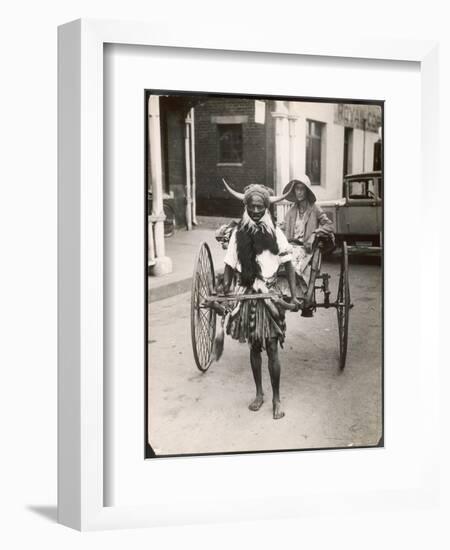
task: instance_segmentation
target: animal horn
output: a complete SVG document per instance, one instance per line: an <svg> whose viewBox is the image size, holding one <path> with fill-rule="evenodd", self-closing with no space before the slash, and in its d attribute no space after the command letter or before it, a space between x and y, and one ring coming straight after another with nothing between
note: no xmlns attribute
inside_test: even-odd
<svg viewBox="0 0 450 550"><path fill-rule="evenodd" d="M269 198L271 204L284 200L290 193L292 189L293 185L290 185L286 193L282 195L278 196L274 196Z"/></svg>
<svg viewBox="0 0 450 550"><path fill-rule="evenodd" d="M237 198L242 201L244 200L244 193L240 193L232 189L227 183L223 177L222 180L228 192Z"/></svg>

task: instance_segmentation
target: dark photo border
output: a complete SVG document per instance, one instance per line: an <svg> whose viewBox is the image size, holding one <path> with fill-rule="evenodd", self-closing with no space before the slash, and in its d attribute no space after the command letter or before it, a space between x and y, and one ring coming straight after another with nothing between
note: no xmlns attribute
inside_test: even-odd
<svg viewBox="0 0 450 550"><path fill-rule="evenodd" d="M219 452L174 454L156 454L148 441L149 409L149 347L148 343L149 330L148 251L148 219L149 211L147 198L148 194L149 168L148 101L150 95L199 96L214 98L240 98L258 100L276 100L320 103L373 105L381 107L381 174L383 190L382 219L381 223L383 239L384 241L385 212L384 171L385 133L385 100L374 100L347 98L275 95L226 93L199 91L165 90L157 89L145 89L143 95L145 119L144 130L144 183L143 187L144 199L144 244L145 270L143 277L145 302L144 315L145 346L144 353L144 401L145 405L144 416L144 459L179 457L256 454L267 453L275 453L353 449L384 447L385 431L385 401L384 344L385 329L384 314L384 289L385 285L384 258L384 246L382 242L380 259L381 267L381 378L381 438L375 445L322 447L264 450Z"/></svg>

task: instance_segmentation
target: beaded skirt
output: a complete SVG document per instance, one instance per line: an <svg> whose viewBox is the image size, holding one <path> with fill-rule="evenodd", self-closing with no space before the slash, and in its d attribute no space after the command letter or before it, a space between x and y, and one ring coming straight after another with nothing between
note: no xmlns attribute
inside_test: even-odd
<svg viewBox="0 0 450 550"><path fill-rule="evenodd" d="M285 337L286 330L285 313L272 299L250 299L236 302L227 320L226 332L233 338L242 343L246 342L252 346L256 345L265 350L267 338L276 338L282 347ZM237 285L232 293L239 294L246 294L250 293L254 294L256 290ZM276 293L281 295L275 283L267 289L272 293Z"/></svg>

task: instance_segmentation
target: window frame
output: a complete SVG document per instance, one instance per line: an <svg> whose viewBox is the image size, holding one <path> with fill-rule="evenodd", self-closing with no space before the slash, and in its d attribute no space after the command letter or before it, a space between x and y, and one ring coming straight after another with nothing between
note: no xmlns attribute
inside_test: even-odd
<svg viewBox="0 0 450 550"><path fill-rule="evenodd" d="M323 171L323 156L324 134L324 130L326 126L325 122L306 118L305 157L305 172L310 179L312 185L318 186L322 185ZM312 170L308 170L309 157L314 154L312 150L311 155L307 154L311 147L311 140L317 140L319 143L319 157L318 161L319 169L318 167L319 178L317 180L312 177ZM311 131L314 123L320 130L320 136L313 135Z"/></svg>
<svg viewBox="0 0 450 550"><path fill-rule="evenodd" d="M217 165L220 166L242 166L244 162L244 145L243 130L243 126L242 122L227 122L223 123L216 123L217 143ZM225 127L232 128L240 128L240 152L239 159L227 159L222 156L223 151L222 146L220 130Z"/></svg>

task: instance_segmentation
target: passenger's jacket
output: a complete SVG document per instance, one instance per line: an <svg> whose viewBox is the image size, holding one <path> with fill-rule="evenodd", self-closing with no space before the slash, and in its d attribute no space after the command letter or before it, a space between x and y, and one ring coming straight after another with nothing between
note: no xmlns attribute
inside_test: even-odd
<svg viewBox="0 0 450 550"><path fill-rule="evenodd" d="M308 207L304 215L304 232L303 243L310 243L312 240L314 231L320 227L324 232L332 234L333 232L333 226L331 221L319 206L314 203ZM287 211L284 222L284 231L288 241L295 239L295 224L298 210L296 203Z"/></svg>

